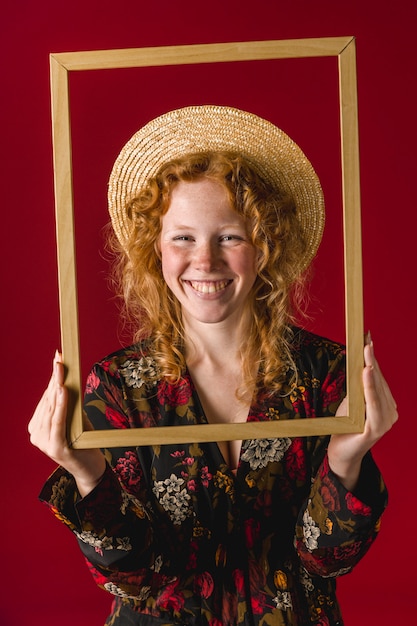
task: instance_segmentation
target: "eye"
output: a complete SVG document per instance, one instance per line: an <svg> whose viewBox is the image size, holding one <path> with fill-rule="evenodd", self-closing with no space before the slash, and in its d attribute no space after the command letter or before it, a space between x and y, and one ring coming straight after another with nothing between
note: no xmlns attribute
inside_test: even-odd
<svg viewBox="0 0 417 626"><path fill-rule="evenodd" d="M220 242L238 242L243 241L243 237L239 235L233 234L228 234L220 237Z"/></svg>

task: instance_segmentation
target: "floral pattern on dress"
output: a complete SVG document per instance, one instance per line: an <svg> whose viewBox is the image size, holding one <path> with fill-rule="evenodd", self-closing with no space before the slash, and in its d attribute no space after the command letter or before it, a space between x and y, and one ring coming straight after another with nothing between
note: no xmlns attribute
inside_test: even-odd
<svg viewBox="0 0 417 626"><path fill-rule="evenodd" d="M144 618L151 626L153 616L159 626L197 623L201 626L341 626L343 621L335 593L335 577L348 573L366 553L376 537L387 498L385 486L370 454L364 460L356 493L347 492L330 469L326 453L329 437L255 439L243 442L236 476L227 466L216 443L145 446L104 450L109 465L96 489L80 500L73 478L60 467L47 482L41 495L54 514L74 533L96 583L115 597L107 626L144 625ZM128 347L109 356L95 366L87 379L84 408L95 429L140 428L207 423L188 371L177 385L158 377L157 369L147 350L149 343ZM293 355L297 368L297 385L288 385L275 397L260 389L250 408L248 421L303 419L334 415L345 392L345 358L343 346L304 331L295 329Z"/></svg>
<svg viewBox="0 0 417 626"><path fill-rule="evenodd" d="M176 476L175 474L171 474L171 476L163 481L155 481L152 491L156 496L160 504L168 514L174 524L179 525L191 514L190 502L191 498L185 485L186 483L184 479Z"/></svg>
<svg viewBox="0 0 417 626"><path fill-rule="evenodd" d="M286 451L291 445L292 441L288 438L282 439L261 439L251 440L245 443L244 446L245 451L241 456L241 460L248 462L252 470L257 470L266 467L270 463L281 461Z"/></svg>

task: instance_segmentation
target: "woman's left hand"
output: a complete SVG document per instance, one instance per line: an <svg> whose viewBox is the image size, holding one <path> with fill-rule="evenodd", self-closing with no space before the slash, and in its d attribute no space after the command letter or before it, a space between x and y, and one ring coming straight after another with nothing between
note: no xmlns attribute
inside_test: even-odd
<svg viewBox="0 0 417 626"><path fill-rule="evenodd" d="M328 449L329 466L348 490L353 490L358 480L363 457L384 434L389 431L398 418L397 406L386 381L383 376L375 358L373 344L368 335L364 351L365 366L363 372L363 380L366 412L366 416L363 433L332 435ZM341 404L336 415L346 415L346 398Z"/></svg>

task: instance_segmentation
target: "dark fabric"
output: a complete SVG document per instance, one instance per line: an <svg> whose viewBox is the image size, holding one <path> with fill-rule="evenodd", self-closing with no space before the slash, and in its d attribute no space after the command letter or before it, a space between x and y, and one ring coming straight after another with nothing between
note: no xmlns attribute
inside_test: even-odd
<svg viewBox="0 0 417 626"><path fill-rule="evenodd" d="M385 486L370 454L364 461L356 495L345 490L329 468L326 452L329 437L292 438L244 440L236 475L227 466L216 443L114 448L104 451L109 465L99 485L86 498L79 500L74 480L60 467L46 484L40 496L75 534L97 584L116 596L108 626L184 624L207 626L295 626L343 624L335 594L335 577L349 572L364 555L375 538L387 498ZM145 382L144 372L156 367L141 344L117 352L95 365L87 380L84 409L95 428L124 428L203 423L207 421L188 372L177 386L159 378L155 384ZM293 347L298 376L297 385L285 387L276 397L260 391L251 406L248 420L312 419L316 416L333 416L345 392L345 356L343 346L299 330Z"/></svg>

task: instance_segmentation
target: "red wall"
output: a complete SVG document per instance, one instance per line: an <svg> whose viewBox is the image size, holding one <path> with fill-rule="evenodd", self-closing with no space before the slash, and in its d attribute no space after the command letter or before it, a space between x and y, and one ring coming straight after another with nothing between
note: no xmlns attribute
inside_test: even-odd
<svg viewBox="0 0 417 626"><path fill-rule="evenodd" d="M415 309L416 152L415 43L416 10L414 0L387 4L383 1L283 0L214 0L202 7L190 1L145 3L132 0L74 0L65 4L44 0L40 2L20 1L3 8L0 29L2 96L0 100L2 127L2 330L3 394L7 401L3 414L3 451L2 566L3 607L0 621L4 626L101 625L107 613L111 597L95 588L72 538L37 501L37 492L54 465L29 445L26 424L49 376L51 358L60 341L54 235L52 149L51 145L48 54L53 52L201 43L355 35L357 47L364 255L365 326L371 328L377 354L399 404L401 421L374 451L390 489L390 503L377 543L355 572L340 581L340 596L348 626L383 626L414 623L416 542L406 540L416 517L413 452L408 449L416 434L412 394ZM214 77L206 67L203 80L187 79L187 73L124 75L109 84L106 76L81 75L71 83L74 118L74 172L80 236L82 339L86 364L116 347L115 316L104 281L106 266L97 251L100 244L99 230L105 221L105 188L109 168L123 142L151 115L192 102L195 88L197 100L233 104L271 117L302 145L322 178L329 214L329 229L319 263L317 289L324 311L316 317L315 328L336 338L342 332L340 274L337 212L340 196L334 63L324 59L305 70L295 64L284 65L278 80L270 81L257 74L236 73L236 68L225 67Z"/></svg>

